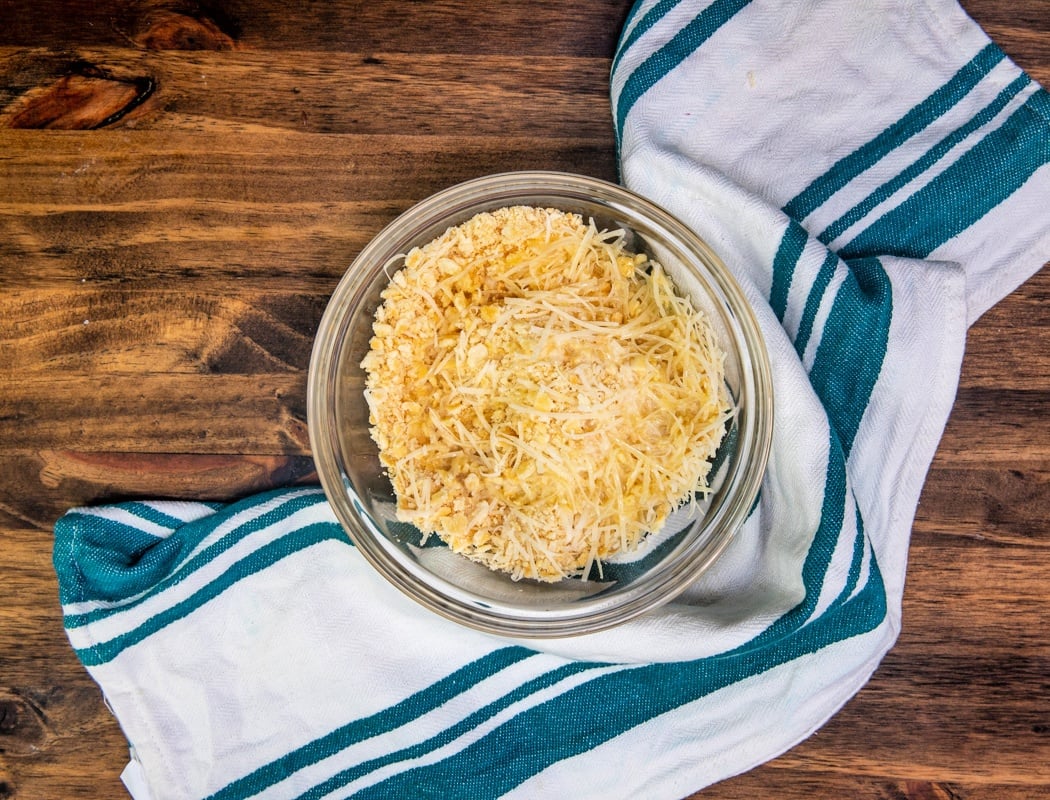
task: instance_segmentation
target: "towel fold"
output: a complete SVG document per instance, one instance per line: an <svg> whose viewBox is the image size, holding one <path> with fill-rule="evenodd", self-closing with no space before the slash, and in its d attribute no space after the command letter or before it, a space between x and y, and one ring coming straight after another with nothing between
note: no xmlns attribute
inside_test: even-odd
<svg viewBox="0 0 1050 800"><path fill-rule="evenodd" d="M718 564L673 603L619 627L593 635L541 642L507 641L460 627L417 606L377 576L349 542L318 487L291 487L226 505L157 501L74 509L56 523L54 554L66 630L72 646L105 694L133 748L126 784L138 800L170 798L678 798L775 757L819 727L866 682L898 634L910 528L924 478L952 404L968 325L1050 259L1050 97L1002 53L953 1L638 2L628 16L611 70L612 107L623 183L674 212L711 244L739 279L758 316L772 359L776 400L773 449L758 505Z"/></svg>

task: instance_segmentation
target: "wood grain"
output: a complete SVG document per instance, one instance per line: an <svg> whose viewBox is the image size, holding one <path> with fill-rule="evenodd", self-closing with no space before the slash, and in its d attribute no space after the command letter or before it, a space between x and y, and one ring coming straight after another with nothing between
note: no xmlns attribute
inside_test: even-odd
<svg viewBox="0 0 1050 800"><path fill-rule="evenodd" d="M50 557L52 523L72 506L137 497L230 499L273 486L315 480L305 424L305 381L313 335L332 289L358 250L396 214L441 187L501 170L551 168L617 179L608 90L612 54L631 0L508 2L344 2L287 4L261 0L7 0L0 11L0 555L0 800L126 797L118 777L129 755L123 735L64 637ZM1050 274L1045 269L985 315L970 332L956 403L923 491L913 531L900 639L867 686L820 731L774 761L704 791L703 799L836 797L920 800L1018 800L1050 796L1050 414ZM1012 59L1045 85L1050 84L1050 1L966 0L965 7Z"/></svg>

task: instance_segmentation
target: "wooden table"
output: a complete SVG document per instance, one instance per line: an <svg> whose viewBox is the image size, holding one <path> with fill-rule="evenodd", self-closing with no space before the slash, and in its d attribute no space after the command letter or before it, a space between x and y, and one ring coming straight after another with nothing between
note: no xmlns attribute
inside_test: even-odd
<svg viewBox="0 0 1050 800"><path fill-rule="evenodd" d="M437 189L474 176L508 169L549 168L617 178L606 77L628 0L305 4L251 0L230 2L5 0L0 3L0 737L0 799L119 798L127 743L63 636L50 557L52 524L70 506L133 497L230 498L313 477L305 420L305 383L312 337L331 289L360 247L398 212ZM1050 273L1043 271L986 315L971 331L958 397L915 520L902 636L871 682L818 734L764 767L709 789L706 798L1030 798L1050 796L1050 463ZM964 4L1007 53L1044 85L1050 85L1050 4L1045 0L968 0Z"/></svg>

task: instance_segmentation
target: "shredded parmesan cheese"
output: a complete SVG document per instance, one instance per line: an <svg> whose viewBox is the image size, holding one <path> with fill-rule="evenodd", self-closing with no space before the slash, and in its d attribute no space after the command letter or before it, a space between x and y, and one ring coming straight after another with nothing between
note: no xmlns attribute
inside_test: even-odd
<svg viewBox="0 0 1050 800"><path fill-rule="evenodd" d="M706 489L710 461L724 435L732 409L723 379L723 359L706 318L678 293L659 264L623 249L623 231L599 231L592 221L556 210L517 206L480 214L422 247L412 249L382 295L364 368L371 432L396 493L398 518L442 539L454 551L511 576L549 581L583 574L615 554L635 549L648 533L659 529L674 508Z"/></svg>

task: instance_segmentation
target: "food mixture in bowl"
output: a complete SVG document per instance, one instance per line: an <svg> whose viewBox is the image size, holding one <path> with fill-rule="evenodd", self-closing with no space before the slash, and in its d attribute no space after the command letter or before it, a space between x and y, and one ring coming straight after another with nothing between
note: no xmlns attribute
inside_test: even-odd
<svg viewBox="0 0 1050 800"><path fill-rule="evenodd" d="M723 356L705 317L676 289L658 263L624 248L624 232L598 230L593 221L555 209L513 206L477 215L409 253L385 290L374 320L370 349L363 361L371 433L397 495L397 518L442 539L452 550L512 577L550 581L587 574L605 559L634 549L678 507L706 489L711 463L734 409L723 378Z"/></svg>

